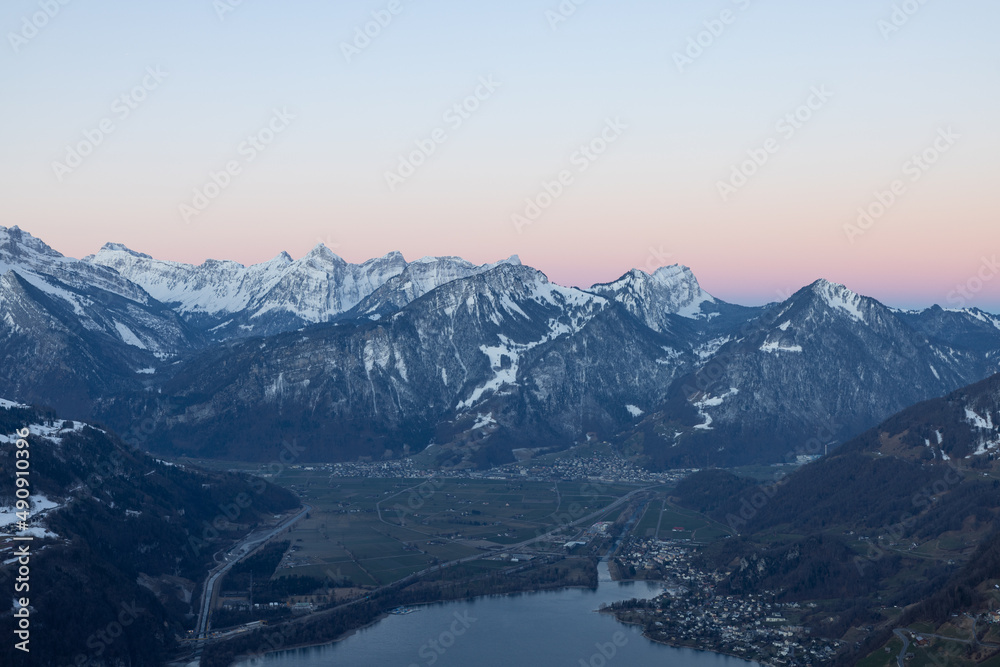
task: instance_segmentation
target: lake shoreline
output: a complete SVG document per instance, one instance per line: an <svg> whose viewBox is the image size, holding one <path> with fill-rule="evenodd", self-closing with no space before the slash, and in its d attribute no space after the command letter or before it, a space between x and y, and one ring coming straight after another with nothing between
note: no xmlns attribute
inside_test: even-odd
<svg viewBox="0 0 1000 667"><path fill-rule="evenodd" d="M331 646L342 642L350 638L362 630L374 626L393 615L387 611L363 625L353 628L342 633L335 638L297 644L283 645L277 648L238 657L231 665L240 665L250 660L258 659L264 656L303 649ZM579 585L565 585L561 586L503 593L497 593L446 599L401 605L410 608L414 608L495 598L509 597L575 589L596 590L595 587Z"/></svg>
<svg viewBox="0 0 1000 667"><path fill-rule="evenodd" d="M667 641L656 639L647 635L643 628L642 637L653 643L670 647L676 649L685 649L725 656L757 664L763 667L776 667L768 663L757 660L750 660L746 657L724 651L679 643L674 643ZM614 611L610 610L599 610L599 613L607 614L615 618L616 621L624 625L640 627L641 624L624 620L618 617Z"/></svg>
<svg viewBox="0 0 1000 667"><path fill-rule="evenodd" d="M577 583L506 592L468 595L399 605L421 611L375 629L392 614L387 610L363 625L345 632L334 638L283 645L260 646L264 651L234 656L228 665L264 667L325 665L331 660L343 660L347 664L377 664L412 651L425 659L432 654L427 645L443 654L443 649L425 640L435 638L454 621L451 614L479 617L481 623L509 628L496 642L482 637L462 650L464 657L450 656L442 665L471 665L476 659L488 660L499 653L506 655L513 643L547 648L548 660L587 651L594 637L611 636L617 623L579 619L590 631L564 633L548 624L551 618L573 618L581 613L596 619L594 612L615 601L656 596L660 591L656 581L612 581L605 564L601 564L597 586ZM753 661L727 653L671 644L651 639L639 627L628 631L635 639L628 651L634 665L657 665L663 659L659 651L696 650L678 656L677 665L713 665L711 654L741 662L733 667L754 666ZM553 646L547 638L553 632L568 639ZM526 653L527 664L549 664L532 661L544 653ZM362 629L370 632L362 639L354 638ZM582 623L572 622L566 627L579 628ZM293 639L296 633L290 632L287 639ZM296 654L305 648L313 651ZM417 647L429 654L419 653Z"/></svg>

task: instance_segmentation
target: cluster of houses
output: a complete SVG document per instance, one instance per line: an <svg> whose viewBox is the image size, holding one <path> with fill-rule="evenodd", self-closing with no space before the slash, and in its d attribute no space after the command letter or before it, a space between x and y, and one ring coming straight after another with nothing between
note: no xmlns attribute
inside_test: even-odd
<svg viewBox="0 0 1000 667"><path fill-rule="evenodd" d="M724 576L717 573L705 573L690 565L690 548L682 540L661 540L629 536L623 543L617 554L616 558L626 569L630 568L635 571L637 578L651 578L667 580L668 576L671 581L684 585L714 585Z"/></svg>
<svg viewBox="0 0 1000 667"><path fill-rule="evenodd" d="M610 482L654 483L675 483L691 474L692 470L673 470L665 472L651 472L642 468L632 461L618 456L593 455L586 457L568 457L552 460L532 460L503 466L491 472L513 476L518 476L532 480L562 479L567 480L592 480Z"/></svg>
<svg viewBox="0 0 1000 667"><path fill-rule="evenodd" d="M517 479L533 481L560 480L597 480L611 482L657 483L675 483L690 474L695 470L676 470L654 473L644 469L628 459L616 456L593 455L586 457L568 457L557 459L528 460L496 467L486 470L457 469L436 471L437 476L448 478L505 480ZM426 476L427 472L416 467L411 457L386 461L368 461L307 465L291 465L291 469L328 472L331 477L348 478L414 478Z"/></svg>
<svg viewBox="0 0 1000 667"><path fill-rule="evenodd" d="M715 594L716 587L724 574L702 571L691 564L691 547L680 543L631 537L623 545L618 556L620 562L641 571L656 570L665 583L665 592L654 600L653 606L638 610L645 622L646 634L652 639L673 645L697 647L772 664L793 665L820 665L828 661L837 653L838 641L809 637L809 629L796 624L799 606L795 604L774 604L769 595L724 596Z"/></svg>
<svg viewBox="0 0 1000 667"><path fill-rule="evenodd" d="M251 604L249 594L244 592L225 592L220 595L219 603L220 608L231 610L239 610L243 611L269 609L275 609L287 606L286 603L279 602L261 603L255 603Z"/></svg>

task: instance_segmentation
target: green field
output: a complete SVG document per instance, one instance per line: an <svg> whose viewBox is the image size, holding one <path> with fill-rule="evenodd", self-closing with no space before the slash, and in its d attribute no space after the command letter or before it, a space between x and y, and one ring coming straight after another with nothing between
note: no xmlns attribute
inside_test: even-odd
<svg viewBox="0 0 1000 667"><path fill-rule="evenodd" d="M665 501L659 500L653 500L649 504L641 519L637 523L632 533L638 537L651 538L656 538L657 529L660 524L660 517L663 512L665 505Z"/></svg>
<svg viewBox="0 0 1000 667"><path fill-rule="evenodd" d="M702 543L713 541L730 534L725 526L694 511L681 508L664 501L654 500L648 506L643 516L637 523L633 530L633 535L642 538L654 538L662 540L679 539Z"/></svg>
<svg viewBox="0 0 1000 667"><path fill-rule="evenodd" d="M862 660L858 662L858 667L895 667L897 663L897 657L903 645L902 641L897 637L894 636L885 646L878 649Z"/></svg>
<svg viewBox="0 0 1000 667"><path fill-rule="evenodd" d="M914 654L914 659L907 664L913 667L938 667L942 665L949 665L955 667L974 666L974 662L965 658L964 653L964 645L958 643L939 640L934 640L927 648L921 648L911 645L908 651Z"/></svg>
<svg viewBox="0 0 1000 667"><path fill-rule="evenodd" d="M785 476L791 473L800 466L797 464L780 464L778 465L750 465L734 468L730 468L729 472L739 477L743 477L763 482L773 482L777 480L779 476Z"/></svg>
<svg viewBox="0 0 1000 667"><path fill-rule="evenodd" d="M438 563L450 561L519 543L600 510L637 487L623 484L594 487L585 482L535 482L452 479L362 479L331 477L326 472L288 469L273 481L295 492L314 508L307 518L296 524L287 536L293 546L274 576L304 575L337 581L340 586L382 586ZM581 531L584 526L566 529L553 542L568 541ZM617 517L623 509L616 508L600 519Z"/></svg>

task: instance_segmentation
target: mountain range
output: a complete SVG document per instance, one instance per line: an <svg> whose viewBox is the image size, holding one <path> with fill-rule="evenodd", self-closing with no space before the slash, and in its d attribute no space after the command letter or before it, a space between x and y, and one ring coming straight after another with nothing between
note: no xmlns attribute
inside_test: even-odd
<svg viewBox="0 0 1000 667"><path fill-rule="evenodd" d="M23 402L52 406L68 416L99 421L125 433L141 422L148 425L147 447L164 453L251 460L272 458L283 438L294 437L306 448L305 459L320 461L389 458L423 452L431 463L482 467L599 437L653 467L683 467L797 460L834 448L908 405L953 391L1000 371L1000 318L976 309L900 311L821 279L781 302L753 308L726 303L704 292L692 272L681 265L628 273L614 282L582 288L558 286L514 257L481 267L451 256L407 262L398 252L353 265L321 245L297 261L285 254L253 267L215 259L198 266L162 261L113 243L81 261L67 258L21 229L0 227L0 394Z"/></svg>

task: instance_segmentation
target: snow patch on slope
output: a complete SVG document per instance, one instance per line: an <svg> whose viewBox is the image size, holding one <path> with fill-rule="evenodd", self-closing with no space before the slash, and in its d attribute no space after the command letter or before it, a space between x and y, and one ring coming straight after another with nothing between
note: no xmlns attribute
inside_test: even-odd
<svg viewBox="0 0 1000 667"><path fill-rule="evenodd" d="M127 344L144 350L148 349L146 345L128 327L118 321L114 321L115 328L123 342Z"/></svg>
<svg viewBox="0 0 1000 667"><path fill-rule="evenodd" d="M993 430L992 415L987 411L985 419L972 410L967 407L965 409L966 420L973 426L980 429L984 429Z"/></svg>
<svg viewBox="0 0 1000 667"><path fill-rule="evenodd" d="M569 316L569 323L551 317L547 324L548 332L539 340L519 344L503 334L497 334L499 344L491 346L485 345L480 346L480 351L487 356L494 375L491 379L475 389L467 399L458 403L455 409L468 409L478 402L487 392L497 393L504 385L516 385L519 365L522 356L525 352L563 336L577 333L588 323L595 313L608 304L607 299L572 288L563 287L541 279L534 284L528 297L539 303L558 307ZM506 312L515 312L523 314L523 310L512 301L505 298L500 301ZM504 356L509 360L504 368ZM485 295L492 300L493 295ZM492 315L498 315L495 309Z"/></svg>
<svg viewBox="0 0 1000 667"><path fill-rule="evenodd" d="M992 450L1000 446L1000 439L989 441L984 441L980 443L976 450L973 454L973 456L979 456L984 455L988 453Z"/></svg>
<svg viewBox="0 0 1000 667"><path fill-rule="evenodd" d="M49 532L45 527L36 525L28 527L24 530L14 530L14 526L20 519L17 508L8 506L9 507L0 507L0 536L13 535L31 535L38 538L49 537L58 537L55 533ZM50 500L42 493L34 493L30 498L31 508L28 512L27 522L30 523L41 518L50 511L60 508L63 504Z"/></svg>
<svg viewBox="0 0 1000 667"><path fill-rule="evenodd" d="M799 353L803 352L803 348L799 345L784 345L779 341L767 341L759 348L761 352L771 353L786 352Z"/></svg>
<svg viewBox="0 0 1000 667"><path fill-rule="evenodd" d="M477 419L475 423L472 427L472 431L473 430L481 429L491 425L494 425L498 422L493 418L492 413L486 415L478 414Z"/></svg>
<svg viewBox="0 0 1000 667"><path fill-rule="evenodd" d="M704 430L712 430L713 418L704 410L707 408L721 406L727 397L733 396L739 393L738 388L730 388L728 392L720 396L716 397L706 396L693 404L698 410L700 415L705 421L701 424L694 426L695 429Z"/></svg>

